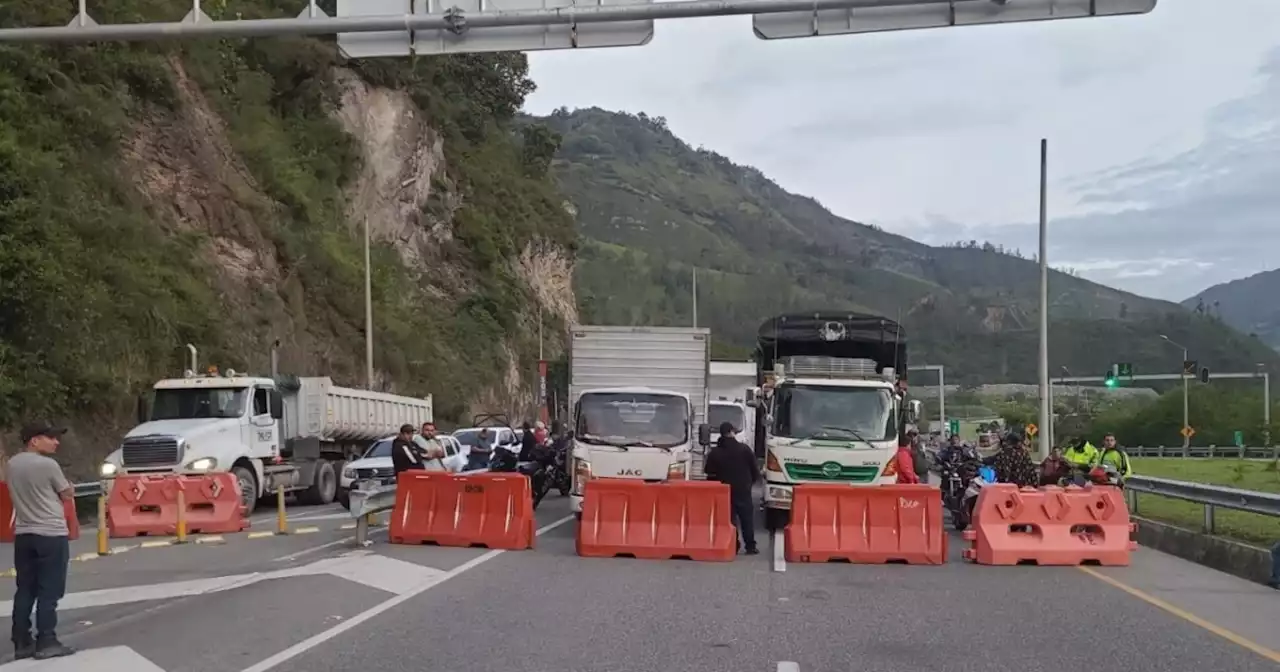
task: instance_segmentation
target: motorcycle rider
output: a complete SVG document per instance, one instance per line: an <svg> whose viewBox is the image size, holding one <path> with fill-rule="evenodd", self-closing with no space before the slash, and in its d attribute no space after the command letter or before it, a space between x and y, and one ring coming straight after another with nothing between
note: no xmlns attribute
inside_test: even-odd
<svg viewBox="0 0 1280 672"><path fill-rule="evenodd" d="M1105 466L1109 465L1115 468L1122 480L1126 480L1134 473L1127 453L1119 446L1113 433L1108 432L1103 439L1103 447L1100 453L1097 464Z"/></svg>
<svg viewBox="0 0 1280 672"><path fill-rule="evenodd" d="M1042 485L1056 485L1063 479L1069 476L1071 467L1062 456L1062 451L1057 447L1051 448L1049 456L1042 462L1040 472ZM1069 441L1068 445L1072 445Z"/></svg>
<svg viewBox="0 0 1280 672"><path fill-rule="evenodd" d="M1026 449L1024 437L1011 432L1003 438L1001 448L996 454L984 459L983 463L995 467L999 482L1016 484L1020 487L1035 487L1039 485L1039 472L1030 457Z"/></svg>
<svg viewBox="0 0 1280 672"><path fill-rule="evenodd" d="M1086 472L1097 464L1100 454L1097 448L1086 439L1081 439L1079 443L1067 447L1062 456L1070 468Z"/></svg>

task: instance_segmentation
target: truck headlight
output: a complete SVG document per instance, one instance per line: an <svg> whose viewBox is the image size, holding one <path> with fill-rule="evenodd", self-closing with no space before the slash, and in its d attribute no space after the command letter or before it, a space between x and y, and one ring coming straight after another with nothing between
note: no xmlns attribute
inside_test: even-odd
<svg viewBox="0 0 1280 672"><path fill-rule="evenodd" d="M345 468L342 473L342 478L348 480L354 480L356 477L356 470L351 468Z"/></svg>
<svg viewBox="0 0 1280 672"><path fill-rule="evenodd" d="M688 462L677 462L669 465L667 480L687 480L688 476L687 467Z"/></svg>
<svg viewBox="0 0 1280 672"><path fill-rule="evenodd" d="M585 484L591 477L591 470L590 463L585 460L578 459L574 461L574 474L571 493L576 496L582 496L585 488Z"/></svg>
<svg viewBox="0 0 1280 672"><path fill-rule="evenodd" d="M212 458L201 458L191 462L186 465L185 470L193 472L205 472L213 470L217 465L216 459Z"/></svg>
<svg viewBox="0 0 1280 672"><path fill-rule="evenodd" d="M118 465L110 462L104 462L100 467L100 476L103 478L113 478L119 471Z"/></svg>

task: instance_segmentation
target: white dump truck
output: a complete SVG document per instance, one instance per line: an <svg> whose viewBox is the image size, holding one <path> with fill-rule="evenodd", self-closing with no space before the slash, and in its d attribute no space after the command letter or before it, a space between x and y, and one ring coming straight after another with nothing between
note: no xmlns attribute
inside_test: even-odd
<svg viewBox="0 0 1280 672"><path fill-rule="evenodd" d="M329 504L336 496L339 474L346 460L364 451L370 443L395 433L404 423L418 427L433 420L433 398L420 399L336 386L329 377L249 376L232 370L197 373L195 348L191 346L192 364L181 378L163 379L154 384L151 404L139 399L139 424L127 433L118 449L107 457L99 472L105 481L123 474L145 474L229 472L236 475L247 512L253 512L258 500L274 494L280 485L306 503ZM276 350L272 350L273 371L277 370Z"/></svg>
<svg viewBox="0 0 1280 672"><path fill-rule="evenodd" d="M585 483L592 478L626 478L653 482L701 477L701 458L710 434L706 421L710 330L703 328L662 328L598 326L578 326L571 330L570 357L570 399L573 410L573 442L571 466L571 505L575 514L581 515Z"/></svg>
<svg viewBox="0 0 1280 672"><path fill-rule="evenodd" d="M900 435L920 413L920 402L905 399L905 381L897 377L907 367L905 334L896 322L874 315L829 312L781 315L764 322L759 329L756 355L759 387L749 396L757 409L756 445L764 446L766 527L771 530L782 529L789 521L793 487L799 483L841 483L856 487L896 483L895 456Z"/></svg>
<svg viewBox="0 0 1280 672"><path fill-rule="evenodd" d="M712 361L710 365L709 386L710 397L708 423L714 435L722 423L730 422L737 431L739 440L755 450L755 409L746 403L748 391L756 386L756 364L752 362L726 361ZM762 446L758 449L757 456L763 457Z"/></svg>

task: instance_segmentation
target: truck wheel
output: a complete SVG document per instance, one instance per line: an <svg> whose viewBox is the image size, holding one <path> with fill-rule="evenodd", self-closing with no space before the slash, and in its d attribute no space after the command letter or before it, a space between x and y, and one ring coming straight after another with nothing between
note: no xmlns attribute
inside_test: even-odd
<svg viewBox="0 0 1280 672"><path fill-rule="evenodd" d="M333 502L336 496L338 481L333 462L323 461L317 465L314 482L311 487L302 493L300 498L305 504L320 505L327 505Z"/></svg>
<svg viewBox="0 0 1280 672"><path fill-rule="evenodd" d="M241 495L241 502L244 508L246 517L252 515L256 508L258 499L258 487L255 475L250 469L242 466L235 466L230 472L236 476Z"/></svg>
<svg viewBox="0 0 1280 672"><path fill-rule="evenodd" d="M785 528L790 521L790 511L785 509L765 508L765 528L771 533Z"/></svg>

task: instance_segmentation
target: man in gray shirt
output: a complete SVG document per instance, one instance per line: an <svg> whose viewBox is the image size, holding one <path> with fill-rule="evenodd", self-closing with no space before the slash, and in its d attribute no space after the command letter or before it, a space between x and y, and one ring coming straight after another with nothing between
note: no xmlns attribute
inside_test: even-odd
<svg viewBox="0 0 1280 672"><path fill-rule="evenodd" d="M14 563L16 575L16 592L13 600L12 635L16 659L30 658L45 659L71 655L75 650L60 643L56 636L57 604L65 593L69 560L69 533L64 511L64 501L74 500L74 489L64 475L59 464L50 455L55 453L66 430L37 422L26 426L20 432L26 450L9 459L7 469L7 485L12 502L15 522ZM31 635L31 619L33 608L36 612L36 638Z"/></svg>

